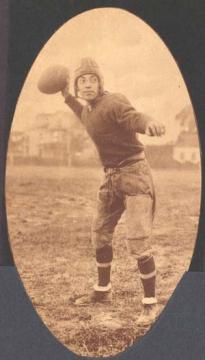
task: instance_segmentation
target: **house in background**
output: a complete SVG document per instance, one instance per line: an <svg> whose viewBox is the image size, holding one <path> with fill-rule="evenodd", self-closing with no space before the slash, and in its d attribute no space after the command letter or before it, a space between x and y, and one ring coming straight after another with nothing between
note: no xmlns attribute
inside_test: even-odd
<svg viewBox="0 0 205 360"><path fill-rule="evenodd" d="M21 131L15 131L10 133L9 144L7 155L7 161L11 163L12 164L20 158L24 158L28 156L29 154L29 139L28 135Z"/></svg>
<svg viewBox="0 0 205 360"><path fill-rule="evenodd" d="M70 162L70 146L72 137L72 133L69 130L69 123L67 114L63 112L57 112L53 114L40 113L36 117L36 123L29 132L29 157L35 159L39 164L52 165L68 165Z"/></svg>
<svg viewBox="0 0 205 360"><path fill-rule="evenodd" d="M191 105L187 105L179 114L176 115L176 119L179 124L180 132L176 141L173 148L173 159L179 163L184 164L200 164L200 154L198 137L197 130L194 113Z"/></svg>
<svg viewBox="0 0 205 360"><path fill-rule="evenodd" d="M69 166L73 165L75 159L75 155L79 154L81 159L82 151L89 146L86 141L88 136L83 126L72 113L58 111L54 113L38 113L31 127L24 132L11 132L11 137L9 155L9 160L12 159L11 164L33 164L40 165Z"/></svg>
<svg viewBox="0 0 205 360"><path fill-rule="evenodd" d="M99 166L99 159L96 149L82 125L72 114L61 111L54 113L41 113L36 116L35 121L32 126L27 132L17 131L11 132L7 160L12 164L27 164L63 166ZM148 145L146 148L146 153L151 166L158 168L167 168L191 165L198 166L200 163L200 153L197 129L191 104L183 108L181 112L176 115L176 130L179 134L175 143L172 142L161 145Z"/></svg>
<svg viewBox="0 0 205 360"><path fill-rule="evenodd" d="M190 103L189 105L185 106L176 116L175 118L179 125L181 131L189 132L193 133L197 133L197 130L195 117L192 106Z"/></svg>
<svg viewBox="0 0 205 360"><path fill-rule="evenodd" d="M39 155L39 160L41 160L41 162L45 162L46 164L59 165L69 165L71 160L70 147L71 140L71 136L69 134L65 129L59 128L51 128L46 131L42 132L41 131L41 135L39 139L39 147L38 145L39 152L38 157Z"/></svg>
<svg viewBox="0 0 205 360"><path fill-rule="evenodd" d="M197 134L194 134L186 132L182 132L178 137L177 141L174 146L173 151L173 159L182 164L186 163L199 164L200 162L200 157L199 144Z"/></svg>

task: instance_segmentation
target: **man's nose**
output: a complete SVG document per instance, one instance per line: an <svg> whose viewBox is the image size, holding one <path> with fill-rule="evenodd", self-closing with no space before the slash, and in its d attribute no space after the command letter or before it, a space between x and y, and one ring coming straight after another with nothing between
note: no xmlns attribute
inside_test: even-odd
<svg viewBox="0 0 205 360"><path fill-rule="evenodd" d="M91 87L91 83L88 79L85 83L85 87L87 88Z"/></svg>

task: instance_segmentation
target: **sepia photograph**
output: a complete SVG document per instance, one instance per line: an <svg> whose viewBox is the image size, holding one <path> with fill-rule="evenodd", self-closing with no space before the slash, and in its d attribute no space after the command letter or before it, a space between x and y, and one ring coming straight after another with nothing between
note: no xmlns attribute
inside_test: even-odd
<svg viewBox="0 0 205 360"><path fill-rule="evenodd" d="M53 35L40 51L28 74L18 99L9 138L6 175L6 203L9 234L14 260L25 288L40 318L59 341L75 354L83 356L105 357L117 355L139 341L152 327L160 316L184 273L188 271L194 249L199 221L201 186L200 151L196 119L188 91L178 65L167 46L156 32L140 18L120 8L98 8L81 13L65 23Z"/></svg>

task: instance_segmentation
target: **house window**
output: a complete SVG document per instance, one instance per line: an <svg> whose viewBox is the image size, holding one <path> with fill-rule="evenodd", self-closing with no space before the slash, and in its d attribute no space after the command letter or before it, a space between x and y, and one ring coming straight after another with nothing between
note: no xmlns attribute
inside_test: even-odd
<svg viewBox="0 0 205 360"><path fill-rule="evenodd" d="M60 134L58 132L54 132L53 135L53 140L56 141L60 140Z"/></svg>
<svg viewBox="0 0 205 360"><path fill-rule="evenodd" d="M181 152L180 155L180 159L183 160L185 159L185 155L184 152Z"/></svg>

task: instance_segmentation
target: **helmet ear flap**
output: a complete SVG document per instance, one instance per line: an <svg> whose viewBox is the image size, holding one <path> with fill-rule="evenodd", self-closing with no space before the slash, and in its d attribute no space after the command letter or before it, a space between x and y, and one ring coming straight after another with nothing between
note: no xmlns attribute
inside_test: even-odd
<svg viewBox="0 0 205 360"><path fill-rule="evenodd" d="M99 95L102 95L104 91L104 81L103 77L98 75L99 74L94 74L97 76L99 84Z"/></svg>
<svg viewBox="0 0 205 360"><path fill-rule="evenodd" d="M101 96L104 92L104 79L101 75L101 78L99 78L99 92Z"/></svg>

